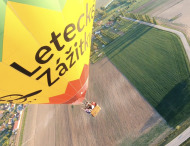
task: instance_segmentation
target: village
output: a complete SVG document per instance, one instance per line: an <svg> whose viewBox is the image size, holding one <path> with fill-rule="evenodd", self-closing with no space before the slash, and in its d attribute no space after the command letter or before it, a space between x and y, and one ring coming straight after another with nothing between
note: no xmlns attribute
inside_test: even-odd
<svg viewBox="0 0 190 146"><path fill-rule="evenodd" d="M150 16L146 15L138 14L134 14L129 12L125 9L121 8L118 8L107 13L105 9L101 8L103 9L100 9L96 10L95 15L93 30L92 38L91 53L91 59L90 57L91 63L95 63L99 60L105 56L105 50L107 46L118 38L124 35L130 29L135 29L136 26L134 24L140 25L139 24L131 21L126 20L125 18L130 18L154 24L158 24L157 23L154 17L152 19Z"/></svg>
<svg viewBox="0 0 190 146"><path fill-rule="evenodd" d="M23 110L26 106L27 105L19 104L0 104L0 145L2 145L2 146L11 144L15 139L17 134L17 130L19 129L21 121Z"/></svg>

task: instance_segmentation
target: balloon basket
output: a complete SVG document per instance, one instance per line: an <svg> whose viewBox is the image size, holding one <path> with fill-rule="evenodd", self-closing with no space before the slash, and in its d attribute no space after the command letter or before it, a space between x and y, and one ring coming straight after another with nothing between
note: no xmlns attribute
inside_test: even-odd
<svg viewBox="0 0 190 146"><path fill-rule="evenodd" d="M97 104L94 108L93 110L92 108L91 115L94 117L96 117L100 111L101 109L102 108L98 105Z"/></svg>

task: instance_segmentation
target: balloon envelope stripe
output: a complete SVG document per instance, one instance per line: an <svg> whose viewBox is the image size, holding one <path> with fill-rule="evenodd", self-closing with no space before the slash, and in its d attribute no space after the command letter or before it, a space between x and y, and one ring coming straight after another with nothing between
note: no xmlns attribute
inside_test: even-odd
<svg viewBox="0 0 190 146"><path fill-rule="evenodd" d="M50 9L58 11L62 11L62 9L63 9L66 2L66 0L8 0L10 1L24 4L31 5L43 8Z"/></svg>
<svg viewBox="0 0 190 146"><path fill-rule="evenodd" d="M0 63L2 61L2 57L3 47L3 39L4 29L5 15L7 1L3 0L1 0L0 3Z"/></svg>
<svg viewBox="0 0 190 146"><path fill-rule="evenodd" d="M81 98L84 99L85 97L86 91L88 86L88 82L85 82L84 83L83 86L80 86L80 80L81 79L85 80L86 81L88 80L88 76L87 79L85 75L89 68L88 65L84 65L83 71L80 78L80 79L77 80L71 82L72 84L73 85L77 85L78 83L78 89L77 91L79 92L74 91L76 92L73 92L72 88L73 87L68 84L68 86L67 86L65 94L62 94L54 97L50 97L50 104L58 104L62 103L66 104L70 104L77 100ZM69 98L68 99L67 94L74 94L72 95L73 97L74 98Z"/></svg>

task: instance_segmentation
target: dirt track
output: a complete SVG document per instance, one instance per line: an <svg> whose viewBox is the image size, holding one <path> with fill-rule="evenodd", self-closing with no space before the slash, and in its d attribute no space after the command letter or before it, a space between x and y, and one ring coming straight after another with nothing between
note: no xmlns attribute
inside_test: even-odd
<svg viewBox="0 0 190 146"><path fill-rule="evenodd" d="M179 135L174 139L165 146L179 146L180 145L187 140L190 136L190 127L188 128L184 131L184 132Z"/></svg>
<svg viewBox="0 0 190 146"><path fill-rule="evenodd" d="M157 122L162 119L160 117L150 106L139 94L136 90L128 81L107 59L103 59L103 60L95 64L90 66L90 86L87 94L90 100L96 101L102 108L100 114L95 118L93 118L82 111L79 106L72 107L67 105L30 105L28 111L24 133L23 142L23 146L68 146L77 146L82 145L80 146L92 145L96 146L113 145L113 146L118 145L124 140L128 140L129 142L145 132Z"/></svg>

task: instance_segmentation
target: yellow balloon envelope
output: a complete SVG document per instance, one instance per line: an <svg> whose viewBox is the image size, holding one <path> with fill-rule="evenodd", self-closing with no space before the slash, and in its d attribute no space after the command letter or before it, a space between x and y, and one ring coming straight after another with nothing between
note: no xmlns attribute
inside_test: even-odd
<svg viewBox="0 0 190 146"><path fill-rule="evenodd" d="M76 104L82 102L85 96L88 85L89 61L91 42L92 27L93 23L95 7L95 0L15 0L5 1L1 0L0 3L0 103L13 103L36 104L43 103L58 104L62 103L69 104Z"/></svg>

